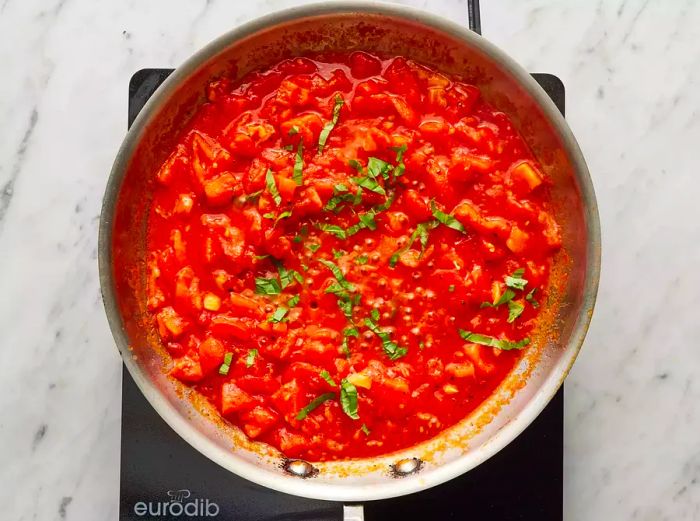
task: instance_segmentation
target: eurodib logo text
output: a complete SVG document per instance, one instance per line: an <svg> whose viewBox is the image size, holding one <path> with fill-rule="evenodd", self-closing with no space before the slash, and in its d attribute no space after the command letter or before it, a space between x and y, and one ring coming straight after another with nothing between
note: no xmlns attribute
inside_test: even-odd
<svg viewBox="0 0 700 521"><path fill-rule="evenodd" d="M215 517L221 512L218 504L208 499L196 498L191 498L192 494L188 489L182 489L180 490L172 490L167 492L169 499L162 501L139 501L134 506L134 514L139 517L155 518L162 517L172 518L172 517L195 518Z"/></svg>

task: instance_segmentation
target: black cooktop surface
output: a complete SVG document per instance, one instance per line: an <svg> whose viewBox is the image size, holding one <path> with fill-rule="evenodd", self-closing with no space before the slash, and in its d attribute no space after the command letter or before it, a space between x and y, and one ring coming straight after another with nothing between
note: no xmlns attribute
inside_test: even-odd
<svg viewBox="0 0 700 521"><path fill-rule="evenodd" d="M259 520L294 520L333 521L342 519L342 504L301 498L269 490L238 477L209 460L186 443L163 421L141 394L128 372L123 372L120 520L177 520L190 519L240 521ZM468 519L472 521L512 521L516 520L561 521L563 504L563 392L561 389L538 418L519 437L488 461L464 475L426 491L394 499L365 503L365 520L372 521L391 519L414 520ZM144 69L134 74L129 85L129 125L155 90L173 70L169 69ZM546 74L533 74L563 114L565 93L563 84L557 77Z"/></svg>

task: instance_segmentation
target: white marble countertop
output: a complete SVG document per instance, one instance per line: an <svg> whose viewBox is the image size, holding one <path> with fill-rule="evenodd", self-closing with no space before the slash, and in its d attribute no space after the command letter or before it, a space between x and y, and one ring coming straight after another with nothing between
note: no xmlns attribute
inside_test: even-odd
<svg viewBox="0 0 700 521"><path fill-rule="evenodd" d="M587 157L598 197L603 233L603 271L597 308L585 346L566 385L565 520L700 520L700 320L698 290L700 283L700 180L698 154L700 146L700 3L620 0L602 2L535 0L491 0L482 6L483 33L531 70L560 75L567 87L567 117ZM115 2L80 0L0 0L0 8L0 282L0 501L3 520L117 520L121 364L109 333L99 294L96 259L97 226L101 198L111 163L126 129L127 80L138 68L175 66L211 39L247 19L302 1L280 0L233 2L224 0ZM405 0L466 24L466 4L458 0Z"/></svg>

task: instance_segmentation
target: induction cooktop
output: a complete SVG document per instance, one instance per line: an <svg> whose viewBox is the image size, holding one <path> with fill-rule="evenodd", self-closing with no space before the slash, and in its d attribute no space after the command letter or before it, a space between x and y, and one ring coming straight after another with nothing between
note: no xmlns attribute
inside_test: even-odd
<svg viewBox="0 0 700 521"><path fill-rule="evenodd" d="M343 504L334 502L306 499L266 489L233 474L206 458L180 438L160 417L141 394L128 372L124 369L122 391L120 520L229 520L233 521L280 520L334 521L343 519ZM468 519L472 521L513 521L518 520L561 521L563 504L563 391L561 389L536 420L514 441L480 466L442 485L412 495L366 503L364 507L366 521L377 521L389 519L416 520ZM129 85L128 121L130 125L149 98L173 69L143 69L134 74ZM557 77L549 74L532 74L564 114L565 86Z"/></svg>

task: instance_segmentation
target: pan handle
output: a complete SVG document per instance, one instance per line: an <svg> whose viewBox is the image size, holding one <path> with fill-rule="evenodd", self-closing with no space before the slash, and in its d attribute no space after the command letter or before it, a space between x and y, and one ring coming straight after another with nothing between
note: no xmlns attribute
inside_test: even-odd
<svg viewBox="0 0 700 521"><path fill-rule="evenodd" d="M479 0L467 0L468 13L469 23L469 29L481 35L481 26L480 11Z"/></svg>
<svg viewBox="0 0 700 521"><path fill-rule="evenodd" d="M349 505L345 504L347 505L343 505L343 521L364 521L364 509L362 504L353 504Z"/></svg>

